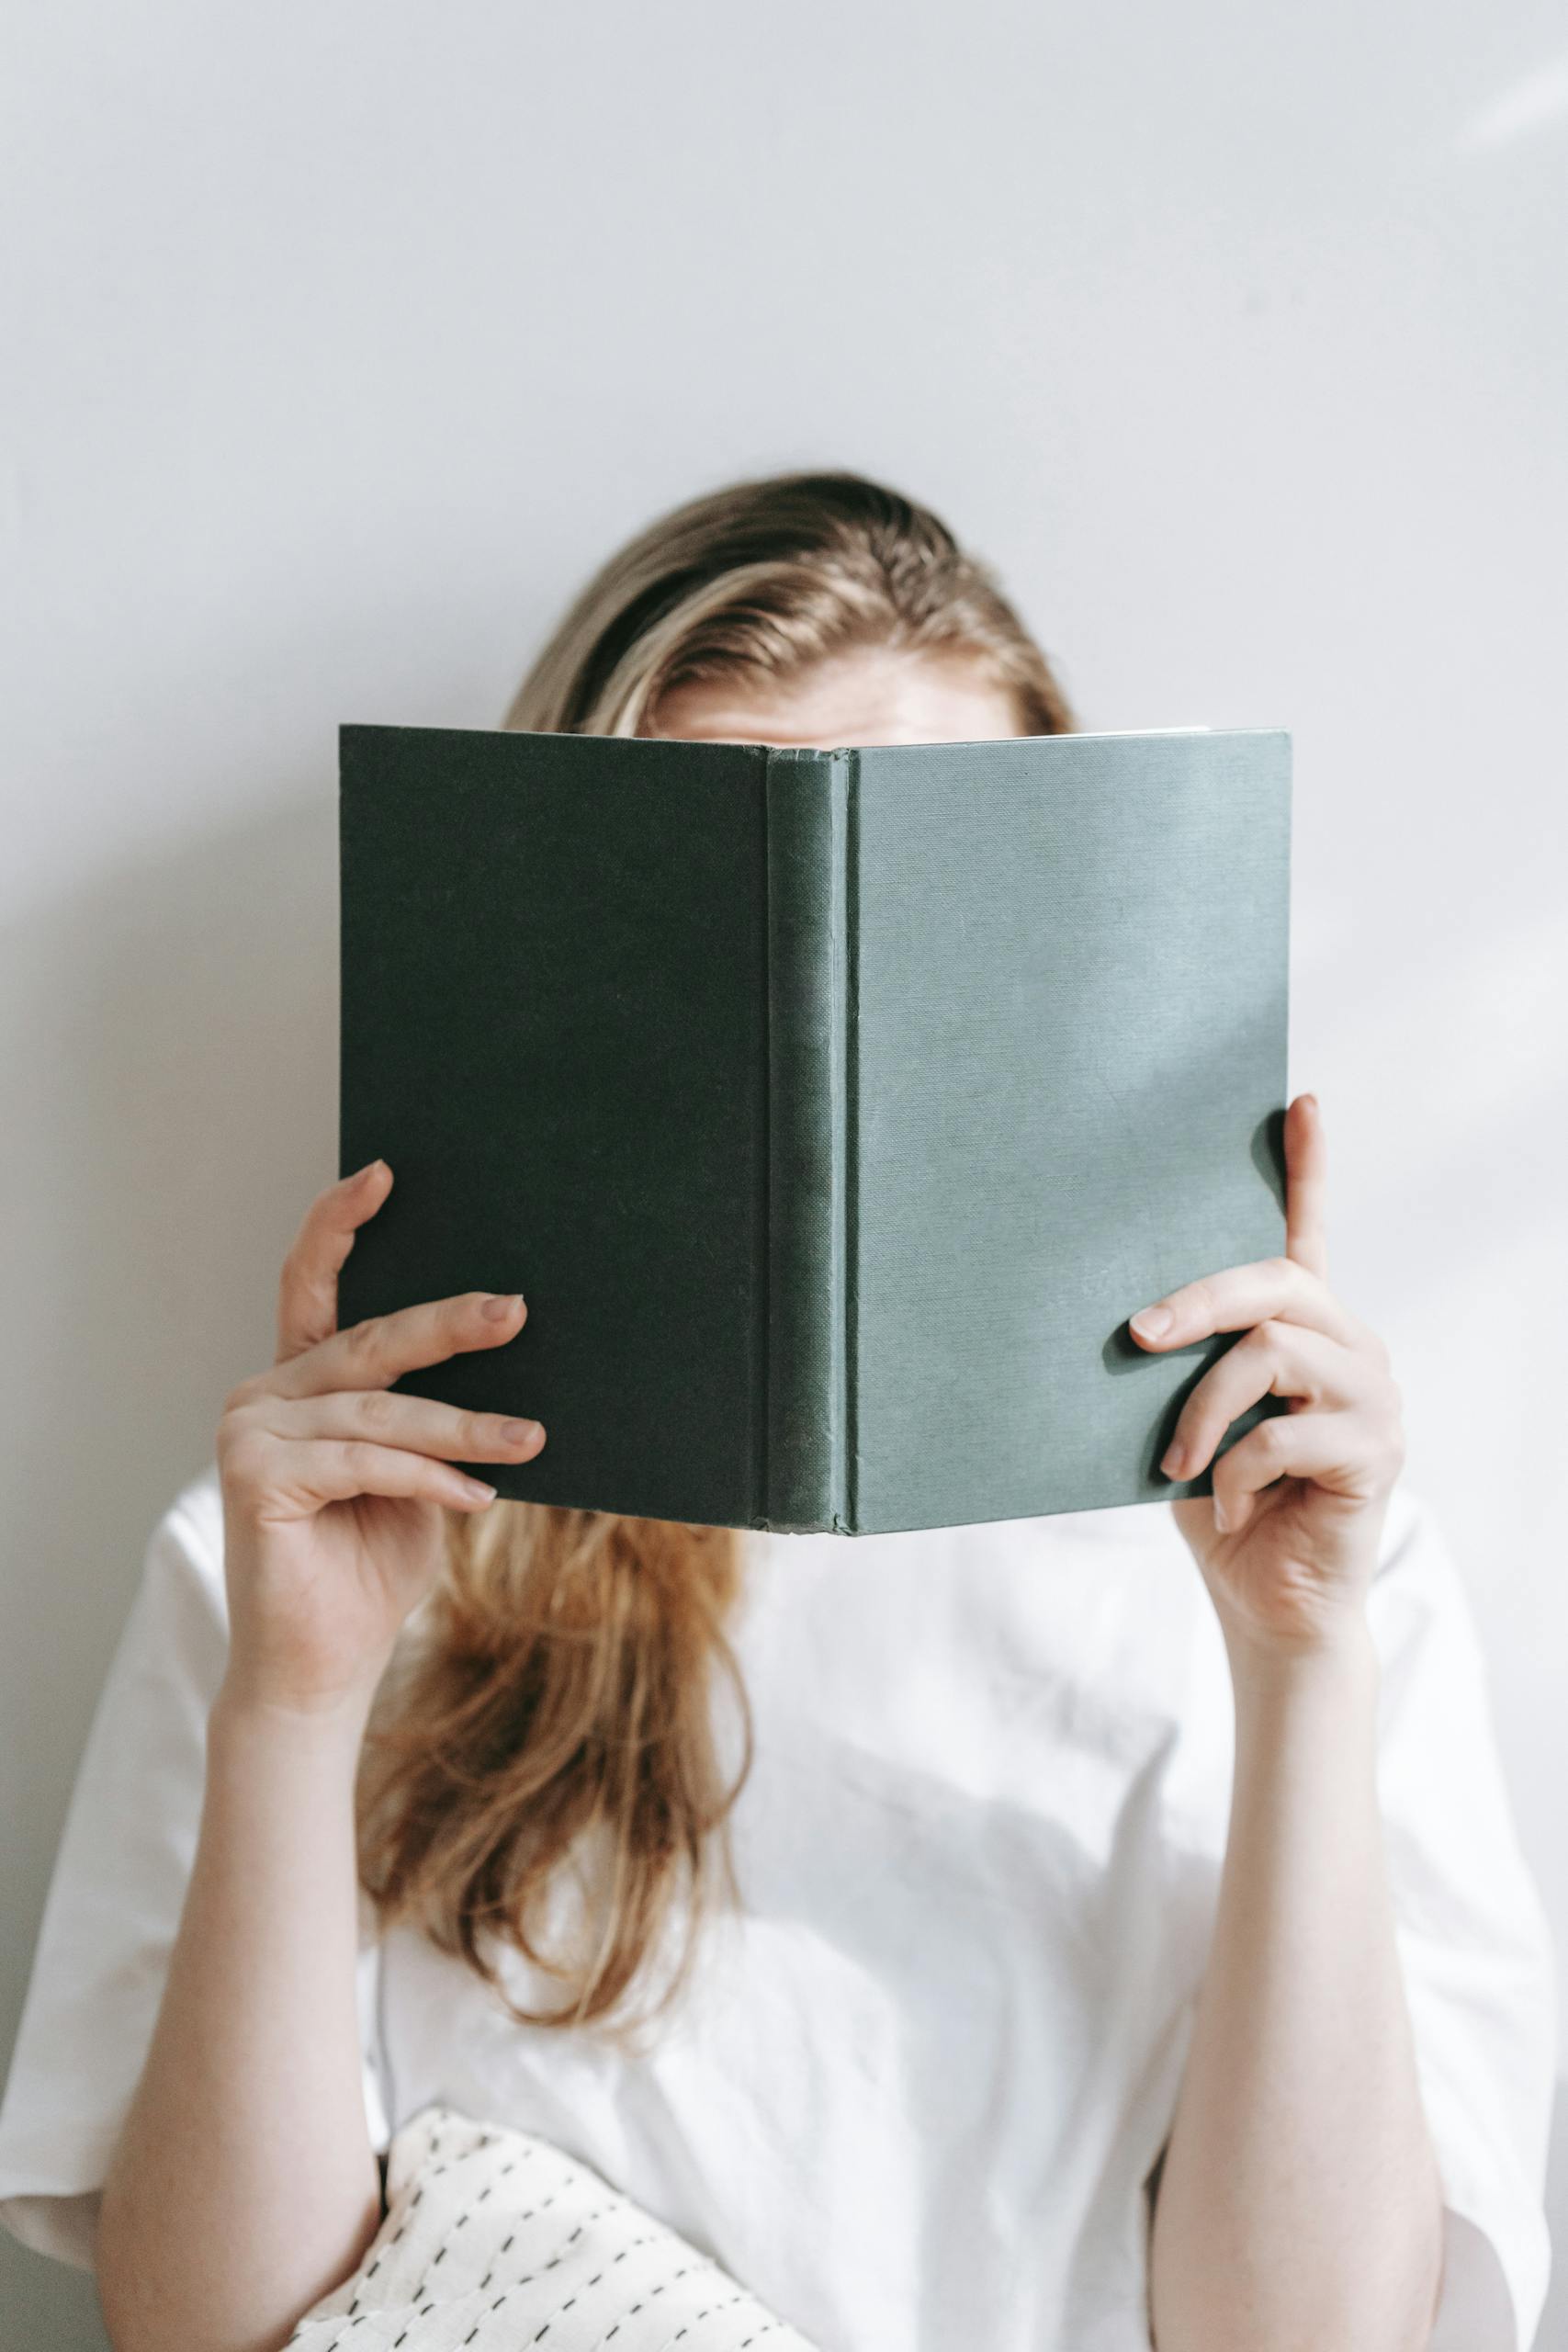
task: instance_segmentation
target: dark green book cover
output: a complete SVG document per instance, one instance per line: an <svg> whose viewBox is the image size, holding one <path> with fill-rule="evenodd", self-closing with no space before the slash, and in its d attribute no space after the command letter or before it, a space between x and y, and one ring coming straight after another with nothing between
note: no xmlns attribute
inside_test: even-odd
<svg viewBox="0 0 1568 2352"><path fill-rule="evenodd" d="M1236 1333L1166 1356L1139 1350L1126 1318L1186 1279L1282 1250L1288 986L1290 739L1283 730L1177 730L802 751L738 743L356 725L341 729L341 1172L384 1157L396 1182L341 1271L341 1323L472 1288L523 1292L529 1313L513 1340L402 1376L400 1390L543 1420L548 1442L531 1462L467 1465L511 1497L664 1520L854 1534L1023 1517L1210 1492L1210 1476L1173 1484L1156 1470L1184 1396ZM1284 1400L1269 1397L1231 1426L1226 1446Z"/></svg>

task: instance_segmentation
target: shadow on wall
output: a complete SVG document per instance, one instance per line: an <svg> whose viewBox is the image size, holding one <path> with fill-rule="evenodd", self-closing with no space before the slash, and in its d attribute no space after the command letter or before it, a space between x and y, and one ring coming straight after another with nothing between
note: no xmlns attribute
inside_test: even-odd
<svg viewBox="0 0 1568 2352"><path fill-rule="evenodd" d="M1559 2079L1552 2125L1548 2179L1547 2208L1552 2240L1553 2267L1544 2314L1535 2341L1540 2352L1562 2352L1568 2345L1568 2078Z"/></svg>
<svg viewBox="0 0 1568 2352"><path fill-rule="evenodd" d="M5 2344L29 2347L29 2352L113 2352L102 2323L94 2280L86 2272L49 2260L18 2245L9 2233L0 2231L0 2312L4 2312Z"/></svg>

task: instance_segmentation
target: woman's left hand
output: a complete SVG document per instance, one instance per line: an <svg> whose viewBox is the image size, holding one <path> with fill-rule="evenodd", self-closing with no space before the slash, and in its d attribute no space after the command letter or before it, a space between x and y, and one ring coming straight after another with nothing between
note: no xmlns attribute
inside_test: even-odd
<svg viewBox="0 0 1568 2352"><path fill-rule="evenodd" d="M1186 1398L1161 1467L1167 1476L1188 1480L1202 1472L1232 1421L1269 1393L1290 1399L1287 1412L1266 1417L1220 1456L1213 1468L1213 1494L1174 1500L1174 1515L1205 1579L1228 1642L1292 1653L1329 1644L1360 1611L1376 1563L1387 1502L1404 1459L1400 1392L1391 1375L1387 1347L1327 1289L1324 1216L1325 1149L1316 1098L1296 1096L1285 1116L1287 1239L1283 1256L1237 1266L1181 1285L1130 1321L1134 1337L1153 1351L1185 1347L1225 1330L1246 1333L1213 1364ZM1145 1320L1158 1306L1170 1311L1168 1328L1151 1332Z"/></svg>

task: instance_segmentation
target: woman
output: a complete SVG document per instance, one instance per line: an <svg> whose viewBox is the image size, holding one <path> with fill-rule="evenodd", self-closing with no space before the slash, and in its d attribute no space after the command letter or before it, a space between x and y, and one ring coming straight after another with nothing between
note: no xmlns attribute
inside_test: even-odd
<svg viewBox="0 0 1568 2352"><path fill-rule="evenodd" d="M1303 1094L1286 1117L1288 1249L1277 1261L1209 1270L1132 1322L1152 1350L1239 1334L1188 1396L1165 1470L1188 1478L1214 1460L1214 1498L856 1541L690 1528L506 1501L447 1463L527 1462L548 1433L389 1391L400 1371L514 1337L526 1303L471 1295L337 1331L336 1272L397 1178L379 1161L318 1196L283 1264L276 1361L228 1396L211 1465L163 1519L81 1770L0 2128L0 2197L18 2235L96 2270L118 2352L273 2346L360 2258L382 2212L377 2156L401 2119L433 2099L549 2135L704 2247L827 2352L1407 2351L1431 2341L1521 2352L1545 2293L1540 2177L1551 2068L1551 1952L1503 1793L1467 1603L1429 1512L1404 1487L1399 1400L1384 1347L1327 1281L1323 1120ZM1057 681L992 578L927 509L853 475L748 481L666 515L610 562L569 612L507 714L512 727L820 745L1058 732L1074 724ZM1215 1457L1232 1420L1269 1391L1292 1402Z"/></svg>

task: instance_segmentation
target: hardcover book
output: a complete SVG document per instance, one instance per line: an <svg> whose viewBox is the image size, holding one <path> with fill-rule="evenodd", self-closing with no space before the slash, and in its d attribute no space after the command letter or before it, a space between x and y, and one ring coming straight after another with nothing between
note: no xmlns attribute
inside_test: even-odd
<svg viewBox="0 0 1568 2352"><path fill-rule="evenodd" d="M1157 1471L1183 1398L1238 1332L1163 1354L1139 1349L1126 1318L1184 1281L1283 1250L1291 741L1283 729L1184 729L804 750L756 743L349 724L341 734L341 1172L384 1157L395 1183L341 1269L340 1324L467 1290L522 1291L529 1311L515 1338L400 1376L399 1390L542 1420L547 1442L528 1463L465 1464L508 1498L685 1522L853 1535L1096 1509L1211 1492L1211 1474L1173 1483ZM1230 1425L1224 1447L1285 1401L1268 1396Z"/></svg>

